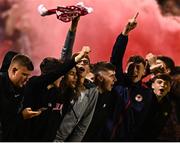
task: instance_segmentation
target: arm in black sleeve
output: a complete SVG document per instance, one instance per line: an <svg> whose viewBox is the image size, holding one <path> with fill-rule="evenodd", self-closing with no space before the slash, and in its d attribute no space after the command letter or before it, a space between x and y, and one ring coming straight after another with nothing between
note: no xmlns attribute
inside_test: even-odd
<svg viewBox="0 0 180 143"><path fill-rule="evenodd" d="M36 105L40 106L39 108L42 106L38 103L42 95L42 91L47 88L48 85L53 83L55 81L60 77L66 73L72 68L74 67L76 63L75 62L73 58L71 61L68 61L64 63L60 66L55 69L51 72L39 76L35 76L30 79L26 85L25 89L23 94L25 95L23 104L23 108L30 107L33 109L31 110L37 110L36 107L37 109Z"/></svg>
<svg viewBox="0 0 180 143"><path fill-rule="evenodd" d="M37 77L36 81L36 85L41 85L39 84L46 86L52 83L57 80L57 79L65 74L70 70L76 65L75 59L74 58L69 61L64 62L62 65L53 70L53 71L46 74L42 75L38 77Z"/></svg>
<svg viewBox="0 0 180 143"><path fill-rule="evenodd" d="M72 52L75 39L76 31L71 31L69 30L66 37L65 43L61 52L61 58L59 58L63 61L66 61L71 59L72 55Z"/></svg>
<svg viewBox="0 0 180 143"><path fill-rule="evenodd" d="M116 70L116 76L117 80L120 80L122 78L123 74L123 59L125 52L128 41L128 36L125 36L121 34L117 37L115 44L114 44L111 56L110 61L114 66L115 64Z"/></svg>
<svg viewBox="0 0 180 143"><path fill-rule="evenodd" d="M75 39L77 27L78 26L78 22L80 18L81 17L76 17L76 18L72 20L71 26L67 34L64 46L61 53L61 58L59 58L63 61L66 61L71 59L72 55L72 52Z"/></svg>

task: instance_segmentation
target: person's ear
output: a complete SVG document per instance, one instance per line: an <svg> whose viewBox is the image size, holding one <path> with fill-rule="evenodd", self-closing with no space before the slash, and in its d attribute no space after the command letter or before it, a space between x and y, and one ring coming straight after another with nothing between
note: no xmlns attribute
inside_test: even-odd
<svg viewBox="0 0 180 143"><path fill-rule="evenodd" d="M103 77L101 73L99 73L97 77L97 79L100 83L101 82L103 81Z"/></svg>
<svg viewBox="0 0 180 143"><path fill-rule="evenodd" d="M13 67L12 70L12 74L15 75L15 74L18 69L15 67Z"/></svg>

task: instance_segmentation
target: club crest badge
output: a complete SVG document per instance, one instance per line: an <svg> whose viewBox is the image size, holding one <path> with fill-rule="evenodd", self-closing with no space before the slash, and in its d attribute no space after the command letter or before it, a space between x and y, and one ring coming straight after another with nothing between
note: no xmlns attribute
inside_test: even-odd
<svg viewBox="0 0 180 143"><path fill-rule="evenodd" d="M135 96L135 100L138 102L141 102L143 99L142 95L138 94Z"/></svg>

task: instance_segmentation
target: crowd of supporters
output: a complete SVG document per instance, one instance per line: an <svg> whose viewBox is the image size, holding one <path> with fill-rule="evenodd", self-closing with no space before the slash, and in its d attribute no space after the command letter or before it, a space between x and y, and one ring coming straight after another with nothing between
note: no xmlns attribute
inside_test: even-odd
<svg viewBox="0 0 180 143"><path fill-rule="evenodd" d="M85 141L105 141L180 141L180 96L180 82L179 69L171 58L166 56L149 53L144 58L140 55L132 55L128 60L125 71L123 69L123 60L128 43L129 33L135 29L137 25L137 20L138 12L133 18L128 21L124 28L115 41L110 57L110 61L102 61L92 64L88 55L91 50L89 46L83 46L81 51L77 53L72 53L77 28L80 17L76 17L71 23L71 26L67 34L64 46L59 59L52 57L45 57L40 64L41 75L31 76L34 67L30 58L22 53L10 51L6 54L2 63L0 71L0 141L55 141L59 142L70 141L74 142Z"/></svg>

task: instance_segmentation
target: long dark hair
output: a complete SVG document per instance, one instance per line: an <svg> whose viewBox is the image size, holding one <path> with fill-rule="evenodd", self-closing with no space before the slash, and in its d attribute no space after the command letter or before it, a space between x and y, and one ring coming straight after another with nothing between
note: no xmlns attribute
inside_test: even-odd
<svg viewBox="0 0 180 143"><path fill-rule="evenodd" d="M63 94L64 100L65 102L69 102L73 100L77 100L79 95L80 95L80 91L78 89L77 83L75 87L76 88L71 87L67 84L68 82L68 77L69 71L68 73L64 75L63 79L61 81L61 87L60 85L61 92L62 96Z"/></svg>

